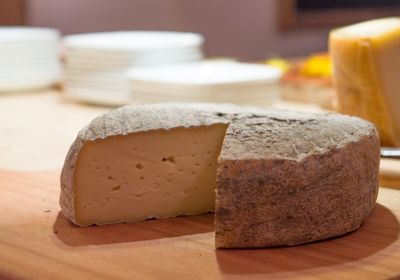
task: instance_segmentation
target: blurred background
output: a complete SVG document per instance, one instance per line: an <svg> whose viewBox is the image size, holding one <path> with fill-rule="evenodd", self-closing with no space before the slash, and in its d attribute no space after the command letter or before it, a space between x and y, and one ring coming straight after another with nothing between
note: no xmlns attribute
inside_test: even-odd
<svg viewBox="0 0 400 280"><path fill-rule="evenodd" d="M67 34L102 31L139 29L144 30L167 30L196 32L205 35L205 51L207 56L233 56L241 59L255 60L273 56L304 56L313 52L326 50L328 32L330 28L377 17L398 15L400 10L400 2L395 0L383 0L373 1L369 0L335 1L291 0L254 0L250 1L232 0L222 0L218 1L208 0L199 1L193 0L87 0L0 0L0 24L16 25L43 26L59 29L63 34Z"/></svg>
<svg viewBox="0 0 400 280"><path fill-rule="evenodd" d="M355 23L378 18L400 16L400 2L396 0L252 0L83 0L0 0L0 168L27 169L52 169L60 167L70 144L80 129L99 114L121 105L181 101L221 102L315 112L338 111L338 94L334 81L334 64L328 50L329 35L332 30ZM372 121L380 118L375 99L361 97L364 93L360 92L361 100L369 100L373 115L356 114L356 101L348 113L358 115ZM374 88L376 95L391 95ZM395 146L394 135L387 146ZM154 33L154 31L174 31L166 33ZM394 23L395 27L400 29L400 23ZM29 146L24 142L30 138ZM43 158L44 153L52 155ZM343 91L344 101L347 92Z"/></svg>

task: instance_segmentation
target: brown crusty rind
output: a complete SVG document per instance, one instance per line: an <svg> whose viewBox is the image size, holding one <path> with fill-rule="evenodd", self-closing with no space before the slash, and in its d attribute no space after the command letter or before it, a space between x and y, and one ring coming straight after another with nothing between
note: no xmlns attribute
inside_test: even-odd
<svg viewBox="0 0 400 280"><path fill-rule="evenodd" d="M290 114L271 111L268 116L258 115L237 118L229 126L219 160L217 183L215 224L216 228L216 248L245 248L290 245L296 245L341 235L358 229L372 211L376 201L378 190L378 174L380 155L380 147L376 129L369 123L357 118L333 114L323 115L301 114L294 113Z"/></svg>
<svg viewBox="0 0 400 280"><path fill-rule="evenodd" d="M79 221L77 220L74 202L74 183L75 169L79 152L86 142L117 135L125 135L130 133L163 129L169 129L179 127L192 127L216 124L219 123L228 123L226 116L240 112L257 112L260 110L249 107L242 107L226 104L209 104L199 103L195 104L175 103L164 103L162 104L156 104L136 106L128 106L120 108L104 114L96 118L79 132L67 155L62 169L60 181L61 185L60 203L62 211L66 217L74 223L80 225Z"/></svg>

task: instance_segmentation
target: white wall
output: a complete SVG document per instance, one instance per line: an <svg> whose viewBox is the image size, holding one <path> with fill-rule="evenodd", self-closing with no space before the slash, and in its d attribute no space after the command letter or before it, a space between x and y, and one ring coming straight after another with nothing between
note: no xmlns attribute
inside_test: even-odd
<svg viewBox="0 0 400 280"><path fill-rule="evenodd" d="M134 0L28 0L28 24L35 26L48 26L58 28L65 34L110 30L127 29L146 29L175 30L199 32L206 36L206 51L209 56L233 56L245 59L261 59L272 55L293 56L306 55L312 52L326 49L327 30L308 30L302 31L280 32L278 26L278 0Z"/></svg>

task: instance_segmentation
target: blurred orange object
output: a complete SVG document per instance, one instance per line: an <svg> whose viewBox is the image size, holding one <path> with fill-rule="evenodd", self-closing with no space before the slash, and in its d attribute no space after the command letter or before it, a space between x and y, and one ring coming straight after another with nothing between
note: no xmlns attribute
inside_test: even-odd
<svg viewBox="0 0 400 280"><path fill-rule="evenodd" d="M331 64L330 58L327 53L317 53L305 58L287 60L290 66L288 71L281 77L281 96L284 100L291 101L313 104L317 105L325 109L334 110L336 105L336 94L333 86Z"/></svg>
<svg viewBox="0 0 400 280"><path fill-rule="evenodd" d="M306 77L325 78L330 78L332 75L332 66L331 61L327 53L322 53L318 54L312 55L307 59L306 59L299 69L299 74L302 76Z"/></svg>

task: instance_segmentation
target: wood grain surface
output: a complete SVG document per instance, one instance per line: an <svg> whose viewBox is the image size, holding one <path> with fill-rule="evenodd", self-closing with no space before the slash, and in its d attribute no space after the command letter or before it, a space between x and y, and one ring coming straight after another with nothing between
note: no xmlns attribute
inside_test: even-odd
<svg viewBox="0 0 400 280"><path fill-rule="evenodd" d="M250 250L214 250L213 214L141 222L97 227L79 228L71 224L59 211L58 201L59 189L59 172L24 172L0 171L0 207L1 211L0 228L0 279L255 279L397 279L400 275L400 191L381 187L378 199L378 203L372 214L360 230L342 237L300 246Z"/></svg>

